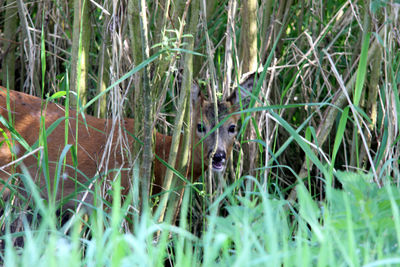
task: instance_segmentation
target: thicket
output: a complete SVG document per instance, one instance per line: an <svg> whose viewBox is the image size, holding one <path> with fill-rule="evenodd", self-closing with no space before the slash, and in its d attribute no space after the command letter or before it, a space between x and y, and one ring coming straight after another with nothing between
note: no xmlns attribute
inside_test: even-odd
<svg viewBox="0 0 400 267"><path fill-rule="evenodd" d="M134 117L136 142L132 149L132 184L140 193L108 205L111 212L103 212L104 203L98 203L80 230L81 213L66 218L40 199L35 186L29 189L34 197L19 207L11 200L1 199L1 260L6 265L162 265L167 262L179 266L213 265L322 266L391 266L399 264L400 219L399 214L399 130L400 126L399 67L400 58L399 3L395 1L295 1L291 0L161 1L128 0L124 1L38 1L0 0L0 85L40 96L65 91L76 110L100 117ZM174 171L166 175L177 183L166 190L180 192L185 187L182 204L178 210L176 195L163 193L147 199L152 175L152 132L189 136L190 108L185 108L192 83L197 83L209 99L222 99L235 89L243 74L256 71L257 79L249 105L241 109L241 125L228 170L223 177L208 178L207 173L195 184L183 184ZM103 193L119 197L119 190ZM143 202L150 203L150 207L141 206Z"/></svg>

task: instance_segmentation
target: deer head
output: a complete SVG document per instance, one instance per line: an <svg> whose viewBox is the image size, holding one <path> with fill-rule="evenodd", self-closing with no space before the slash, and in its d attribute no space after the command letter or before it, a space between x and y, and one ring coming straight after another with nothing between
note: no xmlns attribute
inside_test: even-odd
<svg viewBox="0 0 400 267"><path fill-rule="evenodd" d="M238 129L237 124L241 114L235 114L239 109L239 89L235 88L234 92L226 99L217 103L218 111L218 118L214 108L214 102L205 100L201 93L192 92L192 104L193 108L192 127L193 142L194 150L192 156L195 166L202 166L203 163L205 170L209 167L209 161L211 158L212 170L216 172L223 172L226 167L226 161L231 152ZM252 75L239 85L248 92L253 88L254 80L254 75ZM246 103L248 99L247 94L241 89L241 99ZM217 129L213 129L218 125ZM198 172L202 170L194 170Z"/></svg>

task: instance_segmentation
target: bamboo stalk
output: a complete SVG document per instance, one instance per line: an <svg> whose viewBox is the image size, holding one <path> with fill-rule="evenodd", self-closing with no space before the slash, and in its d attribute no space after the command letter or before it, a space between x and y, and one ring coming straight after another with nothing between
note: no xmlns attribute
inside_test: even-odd
<svg viewBox="0 0 400 267"><path fill-rule="evenodd" d="M108 27L109 27L110 17L109 15L106 15L104 22L102 26L103 30L101 48L99 57L100 57L99 61L98 78L97 90L97 94L104 92L109 85L110 81L110 54L108 49L110 41ZM107 110L107 97L102 95L97 102L95 108L95 115L100 118L105 118Z"/></svg>
<svg viewBox="0 0 400 267"><path fill-rule="evenodd" d="M252 0L250 1L243 1L241 14L242 20L241 41L240 46L242 66L242 73L254 72L257 68L258 49L257 48L257 1ZM255 176L255 172L256 164L258 160L257 145L255 142L250 142L243 144L244 156L243 160L244 164L244 173ZM249 124L244 135L244 139L249 140L256 140L256 135L254 127L252 123ZM253 115L257 117L257 114Z"/></svg>
<svg viewBox="0 0 400 267"><path fill-rule="evenodd" d="M140 35L141 35L138 2L140 0L130 0L128 3L129 34L131 42L131 52L133 60L133 64L137 66L143 61L143 57L141 48L142 46ZM132 94L133 98L133 109L135 118L134 131L135 136L141 141L143 137L144 119L144 114L142 101L143 97L142 72L137 72L133 78L134 90ZM141 177L140 174L140 169L142 157L141 155L142 151L142 144L139 142L134 142L131 148L131 153L134 157L134 166L132 186L134 192L140 192L135 195L134 201L138 206L140 201L139 196L144 194L147 195L147 190L141 190L140 188L142 184L138 185ZM143 186L147 188L147 185Z"/></svg>
<svg viewBox="0 0 400 267"><path fill-rule="evenodd" d="M142 183L142 196L143 210L147 210L149 189L151 177L151 170L153 156L152 155L152 115L152 96L150 82L150 65L148 64L143 70L143 88L144 124L143 149L142 160L140 168L140 175ZM148 27L147 12L148 12L145 0L139 0L139 7L140 13L139 13L141 29L142 49L142 56L143 60L147 60L150 56L150 51L148 35Z"/></svg>
<svg viewBox="0 0 400 267"><path fill-rule="evenodd" d="M73 33L71 53L71 71L70 90L75 91L82 105L85 105L87 101L87 89L89 62L90 36L91 35L89 11L89 0L74 0L74 10ZM74 96L71 100L71 106L77 106L77 100Z"/></svg>

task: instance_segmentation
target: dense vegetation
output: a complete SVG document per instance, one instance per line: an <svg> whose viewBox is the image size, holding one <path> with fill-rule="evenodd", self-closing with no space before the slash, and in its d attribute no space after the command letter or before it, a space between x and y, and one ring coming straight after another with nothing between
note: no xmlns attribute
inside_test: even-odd
<svg viewBox="0 0 400 267"><path fill-rule="evenodd" d="M294 1L290 0L160 1L129 0L121 1L40 1L0 0L0 85L40 96L53 95L56 100L81 112L109 118L135 117L135 143L131 149L132 183L131 194L122 197L118 178L107 191L98 184L89 194L100 194L104 200L94 204L88 216L73 210L64 210L40 197L39 189L29 179L27 173L13 174L10 180L22 179L31 198L19 196L17 189L14 198L0 200L0 261L5 265L76 266L133 265L148 266L170 264L180 266L214 265L229 266L400 266L400 205L399 179L400 127L399 66L400 60L399 3L395 1ZM154 130L171 135L190 137L190 90L194 81L209 99L223 99L235 89L244 73L256 73L257 80L250 101L240 109L240 128L228 168L223 177L205 171L201 179L193 183L185 177L187 154L164 164L180 167L166 174L166 190L148 199L152 172L153 145L152 134Z"/></svg>

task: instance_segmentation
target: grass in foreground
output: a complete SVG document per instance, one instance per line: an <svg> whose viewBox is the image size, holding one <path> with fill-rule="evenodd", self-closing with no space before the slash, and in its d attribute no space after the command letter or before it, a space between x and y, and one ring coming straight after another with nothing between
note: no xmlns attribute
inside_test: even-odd
<svg viewBox="0 0 400 267"><path fill-rule="evenodd" d="M5 266L162 266L167 262L177 266L341 266L394 266L400 264L399 250L400 230L399 206L400 194L396 187L386 185L380 189L373 183L369 183L370 176L345 172L337 174L344 188L328 190L327 201L316 203L302 183L297 186L299 201L295 206L289 206L287 201L271 197L268 193L262 191L261 186L241 197L232 197L225 207L227 215L223 217L217 215L218 200L210 207L202 235L198 237L191 234L186 228L187 223L188 197L185 197L181 217L180 226L174 226L167 223L157 224L148 210L140 218L134 215L134 232L125 231L122 225L125 209L113 210L113 214L110 218L99 209L91 213L87 227L91 237L87 238L80 236L80 216L76 216L71 219L72 227L65 235L65 227L55 228L56 223L48 219L33 227L23 218L24 231L19 233L11 233L7 230L1 238L5 246L0 255ZM13 247L12 239L18 236L24 237L24 247ZM233 189L234 185L226 191L226 196ZM162 233L156 242L155 238L158 232ZM3 224L8 226L7 218Z"/></svg>

